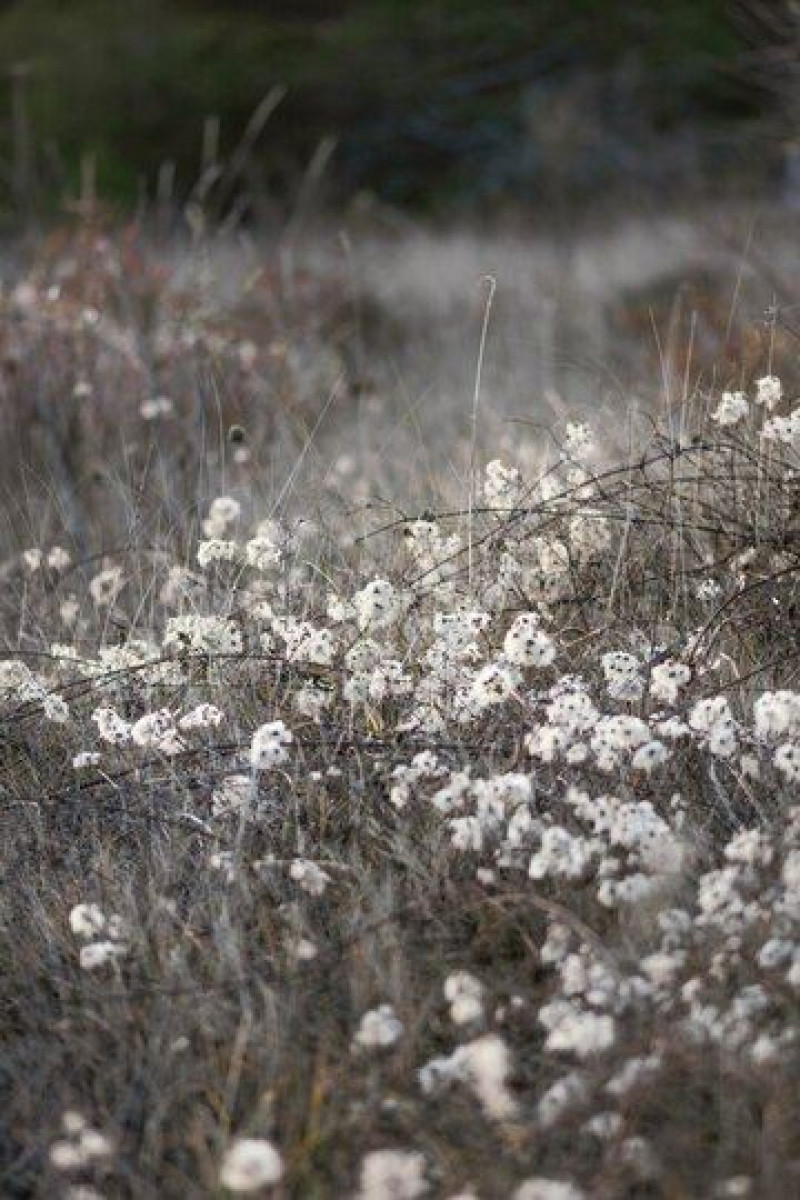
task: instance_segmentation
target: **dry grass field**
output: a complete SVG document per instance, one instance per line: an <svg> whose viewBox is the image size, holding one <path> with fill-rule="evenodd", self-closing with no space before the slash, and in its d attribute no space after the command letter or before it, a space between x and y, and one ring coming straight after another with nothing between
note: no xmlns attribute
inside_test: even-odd
<svg viewBox="0 0 800 1200"><path fill-rule="evenodd" d="M485 1200L784 1200L800 1191L798 992L800 988L800 325L796 215L766 210L756 221L732 209L579 230L438 233L422 229L297 232L276 240L154 241L139 230L80 226L7 253L0 305L0 1196L72 1199L227 1197Z"/></svg>

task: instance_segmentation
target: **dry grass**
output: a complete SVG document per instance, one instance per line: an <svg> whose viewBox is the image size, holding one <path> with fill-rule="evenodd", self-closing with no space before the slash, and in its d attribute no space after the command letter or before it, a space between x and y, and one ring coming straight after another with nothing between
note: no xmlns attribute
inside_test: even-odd
<svg viewBox="0 0 800 1200"><path fill-rule="evenodd" d="M796 780L776 766L775 745L753 726L753 702L766 691L798 691L798 449L760 437L760 409L728 429L708 420L724 388L752 390L768 371L783 376L785 414L796 397L797 342L789 306L762 318L789 266L766 237L766 275L676 221L660 225L662 254L636 229L564 246L461 239L319 247L153 249L133 234L99 237L94 230L46 245L3 297L3 661L24 663L36 678L1 676L0 801L2 820L0 1192L6 1196L79 1196L80 1181L108 1197L221 1196L220 1161L235 1137L268 1136L283 1154L284 1179L265 1196L334 1197L356 1194L363 1155L385 1147L422 1152L431 1194L501 1200L531 1178L569 1181L589 1197L789 1197L798 1187L796 998L797 892L786 865L800 835ZM527 739L565 686L587 693L601 712L646 721L655 739L662 710L684 720L707 695L730 700L737 748L718 754L698 725L651 771L627 755L536 756ZM608 996L585 1004L613 1016L614 1041L589 1053L550 1047L539 1013L566 985L542 948L559 925L582 960L615 981ZM522 611L539 611L557 658L513 677L508 697L463 720L455 700L471 670L503 660L505 633ZM570 787L652 808L680 862L654 873L642 842L602 847L570 799ZM419 1069L488 1033L501 1036L510 1054L504 1117L488 1114L475 1077L426 1092ZM478 455L520 465L522 478L471 503L469 399L481 316L477 278L490 270L500 281L479 408ZM223 723L185 736L176 754L144 741L115 747L100 740L93 712L111 704L128 723L165 706L180 714L203 702L220 707ZM253 774L248 798L233 814L220 811L219 785L244 771L253 730L278 718L294 733L285 763ZM82 969L70 911L87 901L124 919L124 955L96 970ZM499 786L503 815L476 817L481 845L464 850L451 820L482 812L479 786L450 814L434 798L455 772ZM66 1172L50 1158L67 1111L78 1111L113 1141L113 1153ZM233 621L242 645L195 654L162 638L177 612ZM194 558L212 498L231 494L242 509L219 534L238 542L237 560L200 571ZM485 609L474 666L451 649L434 669L435 613ZM375 576L393 581L399 611L384 625L330 609L330 593L350 600ZM590 857L573 878L527 870L551 827L565 827ZM703 921L703 879L727 864L755 911ZM259 607L266 598L276 612L329 631L336 645L328 660L293 650ZM482 1013L465 1026L454 1025L442 984L453 971L470 971L484 986ZM404 1025L401 1040L383 1051L352 1048L363 1013L389 1003ZM262 519L279 519L280 565L262 574L243 564L242 549ZM371 636L398 664L408 688L359 670L347 653ZM606 870L650 876L640 903L602 903L599 885ZM619 650L638 659L639 691L610 691L602 656ZM666 658L688 666L690 680L672 704L652 694L653 672ZM581 1089L551 1123L538 1108L547 1088L575 1068ZM628 1061L654 1053L658 1069L615 1098L605 1087ZM438 554L409 553L409 532L424 507L441 532ZM564 417L588 417L599 435L587 459L564 440ZM656 951L679 956L664 988L634 993ZM312 860L329 878L321 895L307 891L289 869L295 860ZM703 298L678 305L660 278L693 273ZM764 840L761 858L736 867L736 836L752 829ZM790 943L784 967L766 969L757 956L770 937ZM90 586L102 570L121 568L115 595L98 605ZM658 915L683 907L690 929L670 944ZM163 591L176 565L198 576L182 597ZM737 998L758 984L763 1007L736 1017ZM700 1038L695 1005L717 1006L718 1023ZM509 771L528 780L523 803L504 796ZM436 754L436 769L401 775L420 751ZM299 706L308 686L327 703L316 719ZM141 406L166 395L171 414L147 420ZM616 1118L601 1137L586 1122L612 1110ZM66 701L68 719L46 719L54 694ZM407 1190L362 1190L372 1200L422 1194ZM54 544L68 548L70 565L47 565ZM79 751L99 752L99 760L75 770ZM33 547L45 553L32 567L19 554Z"/></svg>

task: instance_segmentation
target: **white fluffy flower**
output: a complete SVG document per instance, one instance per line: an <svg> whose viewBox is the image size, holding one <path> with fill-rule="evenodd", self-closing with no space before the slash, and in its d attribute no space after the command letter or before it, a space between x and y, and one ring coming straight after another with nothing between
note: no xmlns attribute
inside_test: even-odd
<svg viewBox="0 0 800 1200"><path fill-rule="evenodd" d="M540 619L537 613L523 613L518 616L505 636L503 648L506 659L515 665L523 667L545 667L551 664L556 654L555 646L546 633L539 628Z"/></svg>
<svg viewBox="0 0 800 1200"><path fill-rule="evenodd" d="M76 770L81 770L87 767L100 765L101 760L101 756L99 752L91 751L80 751L72 758L72 767Z"/></svg>
<svg viewBox="0 0 800 1200"><path fill-rule="evenodd" d="M611 651L602 655L601 662L605 677L609 694L613 697L624 700L635 700L640 696L643 686L640 671L641 664L635 656L623 651Z"/></svg>
<svg viewBox="0 0 800 1200"><path fill-rule="evenodd" d="M774 756L774 763L777 770L790 782L800 782L800 741L784 743L776 749Z"/></svg>
<svg viewBox="0 0 800 1200"><path fill-rule="evenodd" d="M99 969L127 954L128 948L126 944L119 941L105 940L91 943L81 948L79 957L81 969L88 971Z"/></svg>
<svg viewBox="0 0 800 1200"><path fill-rule="evenodd" d="M668 758L670 753L664 743L658 740L652 740L641 745L634 754L631 763L633 770L641 770L648 774L657 767L663 764Z"/></svg>
<svg viewBox="0 0 800 1200"><path fill-rule="evenodd" d="M763 740L800 735L800 693L784 689L764 692L754 703L754 721L756 735Z"/></svg>
<svg viewBox="0 0 800 1200"><path fill-rule="evenodd" d="M507 1078L511 1071L512 1063L510 1051L502 1038L495 1034L488 1034L461 1046L454 1052L460 1078L472 1089L487 1117L494 1120L505 1120L513 1117L517 1111L517 1103L507 1087Z"/></svg>
<svg viewBox="0 0 800 1200"><path fill-rule="evenodd" d="M388 1048L395 1045L402 1037L404 1030L403 1023L397 1016L392 1005L384 1004L373 1010L368 1011L363 1015L353 1040L355 1046L364 1049Z"/></svg>
<svg viewBox="0 0 800 1200"><path fill-rule="evenodd" d="M779 404L782 396L782 385L779 377L768 375L756 380L756 402L771 411Z"/></svg>
<svg viewBox="0 0 800 1200"><path fill-rule="evenodd" d="M493 705L502 703L511 696L520 683L520 677L513 668L499 661L487 664L476 675L469 690L469 702L473 711L480 712Z"/></svg>
<svg viewBox="0 0 800 1200"><path fill-rule="evenodd" d="M26 568L29 572L34 573L40 569L43 559L43 551L39 548L34 547L23 551L21 557Z"/></svg>
<svg viewBox="0 0 800 1200"><path fill-rule="evenodd" d="M450 1015L455 1024L461 1025L480 1019L483 1015L483 984L473 975L465 971L453 972L446 978L443 989L445 997L450 1005Z"/></svg>
<svg viewBox="0 0 800 1200"><path fill-rule="evenodd" d="M235 541L218 538L210 538L199 542L197 552L197 562L203 569L215 563L223 562L227 563L234 562L239 558L239 546Z"/></svg>
<svg viewBox="0 0 800 1200"><path fill-rule="evenodd" d="M260 1138L243 1138L236 1141L225 1153L220 1170L220 1184L229 1191L244 1193L255 1192L279 1182L283 1175L284 1169L282 1155L271 1142Z"/></svg>
<svg viewBox="0 0 800 1200"><path fill-rule="evenodd" d="M273 630L284 643L288 661L324 666L332 665L336 651L336 641L331 631L314 626L311 622L298 620L288 617L278 617L273 620Z"/></svg>
<svg viewBox="0 0 800 1200"><path fill-rule="evenodd" d="M203 703L190 710L182 716L178 722L178 728L184 731L210 728L219 726L225 717L220 709L210 703Z"/></svg>
<svg viewBox="0 0 800 1200"><path fill-rule="evenodd" d="M174 411L174 406L172 401L168 396L159 395L147 399L142 402L140 406L140 414L144 420L151 421L171 416Z"/></svg>
<svg viewBox="0 0 800 1200"><path fill-rule="evenodd" d="M319 896L323 894L330 882L330 876L312 860L297 858L292 861L289 871L290 878L300 886L302 890L313 896Z"/></svg>
<svg viewBox="0 0 800 1200"><path fill-rule="evenodd" d="M739 391L735 392L724 392L720 402L714 412L711 413L711 419L723 427L733 426L743 419L749 411L749 403L744 392Z"/></svg>
<svg viewBox="0 0 800 1200"><path fill-rule="evenodd" d="M474 1093L486 1115L492 1120L507 1120L517 1113L517 1105L507 1086L507 1078L511 1069L511 1055L504 1041L498 1035L488 1034L458 1047L451 1055L433 1059L420 1069L418 1076L423 1091L430 1093L442 1087L458 1083L468 1086Z"/></svg>
<svg viewBox="0 0 800 1200"><path fill-rule="evenodd" d="M81 903L74 906L70 911L69 920L71 930L78 937L88 940L104 932L107 922L106 916L97 904L91 903Z"/></svg>
<svg viewBox="0 0 800 1200"><path fill-rule="evenodd" d="M580 462L587 458L594 445L594 436L588 424L584 422L567 422L563 447L563 453L565 457L576 462Z"/></svg>
<svg viewBox="0 0 800 1200"><path fill-rule="evenodd" d="M106 607L113 604L124 584L124 577L121 567L114 566L100 572L91 579L89 586L90 596L97 607Z"/></svg>
<svg viewBox="0 0 800 1200"><path fill-rule="evenodd" d="M531 858L528 872L531 879L538 880L549 878L578 879L584 874L592 858L594 848L583 838L574 836L561 826L551 826L543 832L540 850Z"/></svg>
<svg viewBox="0 0 800 1200"><path fill-rule="evenodd" d="M215 539L220 538L230 524L237 520L241 511L241 505L231 496L221 496L214 499L211 505L207 516L202 523L203 532L207 538Z"/></svg>
<svg viewBox="0 0 800 1200"><path fill-rule="evenodd" d="M513 1193L513 1200L586 1200L586 1193L579 1187L571 1182L538 1177L524 1181Z"/></svg>
<svg viewBox="0 0 800 1200"><path fill-rule="evenodd" d="M100 707L93 711L91 719L97 726L99 735L102 740L116 746L127 745L132 739L132 726L120 716L113 707Z"/></svg>
<svg viewBox="0 0 800 1200"><path fill-rule="evenodd" d="M250 760L254 770L265 770L283 763L288 757L287 747L293 742L292 734L280 719L263 725L254 732L251 743Z"/></svg>
<svg viewBox="0 0 800 1200"><path fill-rule="evenodd" d="M279 565L282 557L282 550L281 546L268 537L256 537L249 540L245 546L245 555L247 563L260 571L267 571Z"/></svg>
<svg viewBox="0 0 800 1200"><path fill-rule="evenodd" d="M353 605L356 613L358 625L362 631L382 629L394 622L400 613L400 602L397 592L391 583L382 579L374 579L353 597Z"/></svg>
<svg viewBox="0 0 800 1200"><path fill-rule="evenodd" d="M616 1040L616 1023L612 1016L581 1009L565 999L557 999L543 1007L539 1013L539 1020L548 1031L545 1048L550 1051L568 1052L582 1058L599 1053L612 1047Z"/></svg>
<svg viewBox="0 0 800 1200"><path fill-rule="evenodd" d="M169 708L163 708L147 714L137 720L131 727L131 738L135 745L142 747L149 747L166 750L166 752L174 752L177 735L175 731L173 714Z"/></svg>
<svg viewBox="0 0 800 1200"><path fill-rule="evenodd" d="M419 1152L384 1149L370 1152L364 1158L361 1164L358 1200L416 1200L427 1193L429 1189L425 1176L426 1164L424 1156Z"/></svg>
<svg viewBox="0 0 800 1200"><path fill-rule="evenodd" d="M761 432L762 437L767 440L777 441L795 450L800 450L800 405L787 416L775 416L764 422Z"/></svg>
<svg viewBox="0 0 800 1200"><path fill-rule="evenodd" d="M650 694L655 698L669 704L674 704L677 700L680 689L690 681L692 672L686 664L672 660L667 660L652 667L650 679Z"/></svg>
<svg viewBox="0 0 800 1200"><path fill-rule="evenodd" d="M717 695L700 700L693 707L689 715L688 721L691 728L697 732L709 734L714 727L722 723L729 724L733 719L727 698L721 695Z"/></svg>
<svg viewBox="0 0 800 1200"><path fill-rule="evenodd" d="M243 646L242 631L233 620L215 616L198 616L191 613L168 619L163 641L165 648L174 647L188 653L230 655L241 653Z"/></svg>
<svg viewBox="0 0 800 1200"><path fill-rule="evenodd" d="M52 1145L50 1151L50 1161L56 1170L66 1171L86 1169L99 1160L108 1159L114 1152L114 1143L110 1137L91 1127L80 1113L73 1111L63 1113L62 1124L66 1136Z"/></svg>
<svg viewBox="0 0 800 1200"><path fill-rule="evenodd" d="M520 502L522 491L522 483L520 471L514 467L506 467L501 460L492 460L486 465L483 492L487 505L494 507L511 508Z"/></svg>
<svg viewBox="0 0 800 1200"><path fill-rule="evenodd" d="M62 547L55 546L50 549L47 555L47 564L50 569L56 571L63 571L69 566L72 560L69 552Z"/></svg>

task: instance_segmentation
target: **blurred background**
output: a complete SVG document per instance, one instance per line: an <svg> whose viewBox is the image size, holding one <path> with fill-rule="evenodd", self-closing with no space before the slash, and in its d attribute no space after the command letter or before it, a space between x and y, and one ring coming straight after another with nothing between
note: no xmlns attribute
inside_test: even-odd
<svg viewBox="0 0 800 1200"><path fill-rule="evenodd" d="M12 228L19 219L101 200L111 211L162 213L171 208L244 223L348 206L434 216L562 213L565 206L591 210L691 203L712 185L743 196L765 189L786 204L800 204L800 161L797 140L800 9L792 0L438 0L6 0L0 4L0 219Z"/></svg>
<svg viewBox="0 0 800 1200"><path fill-rule="evenodd" d="M472 407L481 348L479 457L507 456L530 473L539 470L568 419L588 417L615 454L664 416L701 413L721 387L746 387L771 368L783 373L788 395L795 389L800 333L800 152L800 5L794 0L141 0L0 0L0 503L0 545L39 545L64 529L79 547L157 540L155 529L185 530L185 513L203 513L211 497L230 488L264 509L361 514L366 527L380 504L460 505L473 462Z"/></svg>

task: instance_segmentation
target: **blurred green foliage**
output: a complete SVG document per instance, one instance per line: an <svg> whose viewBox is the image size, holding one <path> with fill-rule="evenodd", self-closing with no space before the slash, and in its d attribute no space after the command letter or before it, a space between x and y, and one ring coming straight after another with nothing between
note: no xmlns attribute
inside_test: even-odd
<svg viewBox="0 0 800 1200"><path fill-rule="evenodd" d="M758 113L760 98L739 83L736 67L745 47L726 0L670 0L664 4L619 0L353 0L263 0L18 0L0 5L0 69L6 82L5 102L0 107L0 158L6 183L53 195L75 186L81 156L94 155L100 193L128 205L145 186L152 191L160 163L174 161L179 194L185 196L200 175L203 122L219 118L222 154L230 153L260 99L278 82L288 92L248 162L248 184L276 197L291 196L322 138L337 139L330 176L340 195L367 188L394 203L432 206L441 200L546 192L555 177L568 189L592 189L638 161L647 173L649 148L660 137L677 144L700 129L713 147L736 142L731 132ZM26 82L13 85L10 71L26 63Z"/></svg>

